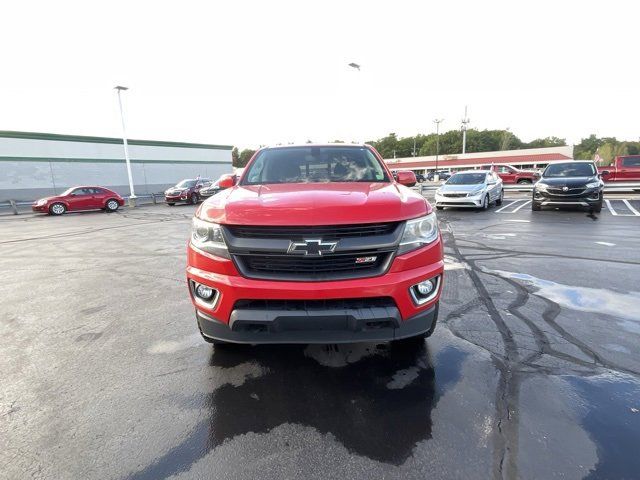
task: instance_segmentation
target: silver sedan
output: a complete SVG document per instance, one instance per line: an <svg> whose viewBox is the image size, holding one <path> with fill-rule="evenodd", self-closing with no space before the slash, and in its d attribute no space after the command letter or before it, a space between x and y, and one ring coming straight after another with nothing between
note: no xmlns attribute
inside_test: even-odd
<svg viewBox="0 0 640 480"><path fill-rule="evenodd" d="M504 197L503 183L499 176L493 172L485 170L471 170L456 173L451 177L436 191L435 198L436 208L440 210L445 207L457 207L466 208L487 209L493 201L497 205L501 205Z"/></svg>

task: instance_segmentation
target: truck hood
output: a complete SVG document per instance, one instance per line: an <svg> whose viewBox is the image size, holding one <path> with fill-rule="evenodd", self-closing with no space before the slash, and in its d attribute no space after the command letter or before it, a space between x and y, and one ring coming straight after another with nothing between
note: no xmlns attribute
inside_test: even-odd
<svg viewBox="0 0 640 480"><path fill-rule="evenodd" d="M406 187L393 183L337 183L277 184L250 186L237 186L223 191L203 203L196 214L199 218L216 223L235 225L300 225L304 226L386 222L404 220L421 216L431 212L431 207L422 196Z"/></svg>

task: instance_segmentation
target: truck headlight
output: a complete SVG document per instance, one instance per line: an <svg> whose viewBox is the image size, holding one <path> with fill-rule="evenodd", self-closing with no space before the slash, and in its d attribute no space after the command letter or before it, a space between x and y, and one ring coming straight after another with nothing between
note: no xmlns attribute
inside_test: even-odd
<svg viewBox="0 0 640 480"><path fill-rule="evenodd" d="M585 188L596 188L600 186L600 183L598 182L593 182L586 184Z"/></svg>
<svg viewBox="0 0 640 480"><path fill-rule="evenodd" d="M401 239L398 254L403 254L421 247L433 242L438 238L439 231L436 216L433 212L428 215L407 221L405 227L403 235Z"/></svg>
<svg viewBox="0 0 640 480"><path fill-rule="evenodd" d="M220 225L202 220L198 218L194 217L192 221L191 244L196 248L223 258L230 258Z"/></svg>

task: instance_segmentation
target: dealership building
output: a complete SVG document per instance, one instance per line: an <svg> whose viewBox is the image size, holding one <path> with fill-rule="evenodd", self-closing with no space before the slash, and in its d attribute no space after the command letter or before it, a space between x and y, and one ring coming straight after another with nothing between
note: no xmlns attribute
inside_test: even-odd
<svg viewBox="0 0 640 480"><path fill-rule="evenodd" d="M58 194L73 185L102 185L123 194L129 194L129 189L122 138L115 138L8 131L0 131L0 201L15 200L32 200L39 197ZM133 180L136 194L147 194L160 192L182 179L200 177L217 178L223 174L232 172L232 146L164 141L142 140L128 140Z"/></svg>
<svg viewBox="0 0 640 480"><path fill-rule="evenodd" d="M468 169L475 169L488 165L510 165L520 169L541 169L552 163L556 163L573 159L573 146L552 147L489 152L481 152L451 155L440 155L436 161L436 156L429 156L388 159L384 160L391 170L411 170L417 173L425 174L430 171L439 170L457 171Z"/></svg>

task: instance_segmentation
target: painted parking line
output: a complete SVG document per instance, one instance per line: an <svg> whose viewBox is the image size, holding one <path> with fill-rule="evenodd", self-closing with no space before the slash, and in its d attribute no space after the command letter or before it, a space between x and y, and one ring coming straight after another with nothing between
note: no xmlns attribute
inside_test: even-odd
<svg viewBox="0 0 640 480"><path fill-rule="evenodd" d="M531 203L531 200L529 200L527 201L513 210L511 213L515 213L525 206Z"/></svg>
<svg viewBox="0 0 640 480"><path fill-rule="evenodd" d="M525 199L518 199L513 201L512 201L503 207L502 207L494 212L497 213L503 213L508 214L513 213L523 206L530 202ZM504 211L507 209L523 201L527 203L524 204L516 207L511 211Z"/></svg>
<svg viewBox="0 0 640 480"><path fill-rule="evenodd" d="M623 202L632 213L636 216L640 216L640 212L633 207L627 199L622 199Z"/></svg>
<svg viewBox="0 0 640 480"><path fill-rule="evenodd" d="M632 205L628 199L605 199L605 203L610 213L615 216L622 217L640 217L640 212Z"/></svg>
<svg viewBox="0 0 640 480"><path fill-rule="evenodd" d="M606 205L608 209L612 215L617 216L618 214L613 208L611 205L611 204L610 200L606 199L604 199Z"/></svg>

